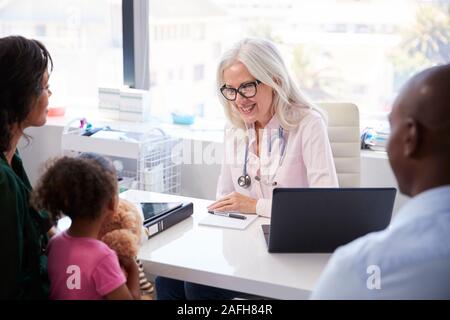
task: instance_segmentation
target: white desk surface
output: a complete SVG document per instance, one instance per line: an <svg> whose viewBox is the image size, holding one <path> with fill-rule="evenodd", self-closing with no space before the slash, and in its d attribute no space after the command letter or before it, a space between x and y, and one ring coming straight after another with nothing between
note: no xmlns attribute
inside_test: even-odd
<svg viewBox="0 0 450 320"><path fill-rule="evenodd" d="M260 217L245 230L225 229L198 225L199 221L208 214L206 207L212 201L134 190L128 190L119 196L136 203L147 201L163 202L178 201L194 202L194 215L144 242L138 256L143 263L146 271L152 274L187 281L278 299L307 299L331 254L269 254L260 225L270 223L269 219Z"/></svg>

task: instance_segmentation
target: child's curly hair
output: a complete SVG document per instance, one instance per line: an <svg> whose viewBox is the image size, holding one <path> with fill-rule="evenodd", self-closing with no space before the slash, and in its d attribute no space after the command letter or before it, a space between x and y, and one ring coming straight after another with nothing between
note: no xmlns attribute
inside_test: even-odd
<svg viewBox="0 0 450 320"><path fill-rule="evenodd" d="M31 203L38 210L44 210L48 211L54 221L65 215L72 219L85 218L94 220L101 216L103 207L114 197L117 192L117 182L116 173L114 167L110 161L99 155L92 153L84 153L75 158L67 157L63 157L50 162L49 166L38 182L37 186L31 194Z"/></svg>

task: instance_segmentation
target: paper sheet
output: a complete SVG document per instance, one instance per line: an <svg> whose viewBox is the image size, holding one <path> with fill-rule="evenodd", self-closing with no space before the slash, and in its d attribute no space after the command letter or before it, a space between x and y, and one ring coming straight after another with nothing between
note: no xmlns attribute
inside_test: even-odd
<svg viewBox="0 0 450 320"><path fill-rule="evenodd" d="M97 132L93 134L92 133L92 137L105 139L120 140L126 138L126 134L125 132L115 131L111 131L101 130Z"/></svg>
<svg viewBox="0 0 450 320"><path fill-rule="evenodd" d="M243 230L247 228L254 220L259 216L255 214L245 214L237 213L237 214L246 216L248 218L244 220L219 215L209 214L203 219L199 223L199 225L202 225L218 227L236 229Z"/></svg>

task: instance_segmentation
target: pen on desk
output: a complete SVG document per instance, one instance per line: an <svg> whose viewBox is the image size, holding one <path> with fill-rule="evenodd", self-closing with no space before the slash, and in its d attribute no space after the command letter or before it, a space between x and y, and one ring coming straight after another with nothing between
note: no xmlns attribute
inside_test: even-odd
<svg viewBox="0 0 450 320"><path fill-rule="evenodd" d="M220 212L208 211L211 214L213 214L227 217L239 219L244 220L247 218L246 216L237 214L224 212Z"/></svg>

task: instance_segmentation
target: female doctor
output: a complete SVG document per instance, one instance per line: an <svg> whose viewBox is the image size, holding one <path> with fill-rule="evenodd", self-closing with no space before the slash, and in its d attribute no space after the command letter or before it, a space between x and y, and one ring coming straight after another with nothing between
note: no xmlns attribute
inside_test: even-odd
<svg viewBox="0 0 450 320"><path fill-rule="evenodd" d="M219 96L230 124L225 131L225 155L218 184L217 199L207 210L252 213L269 217L271 210L271 197L274 187L338 187L338 182L324 118L322 114L305 99L289 75L280 53L270 41L259 39L243 39L224 55L219 65L217 75L217 84ZM157 299L231 299L242 295L238 292L161 277L155 279Z"/></svg>
<svg viewBox="0 0 450 320"><path fill-rule="evenodd" d="M270 218L272 190L276 187L339 187L324 116L320 111L307 101L291 78L280 54L276 47L270 41L259 39L244 39L225 54L218 68L217 84L220 89L220 99L230 124L225 130L225 153L217 189L217 200L207 210L253 213Z"/></svg>

